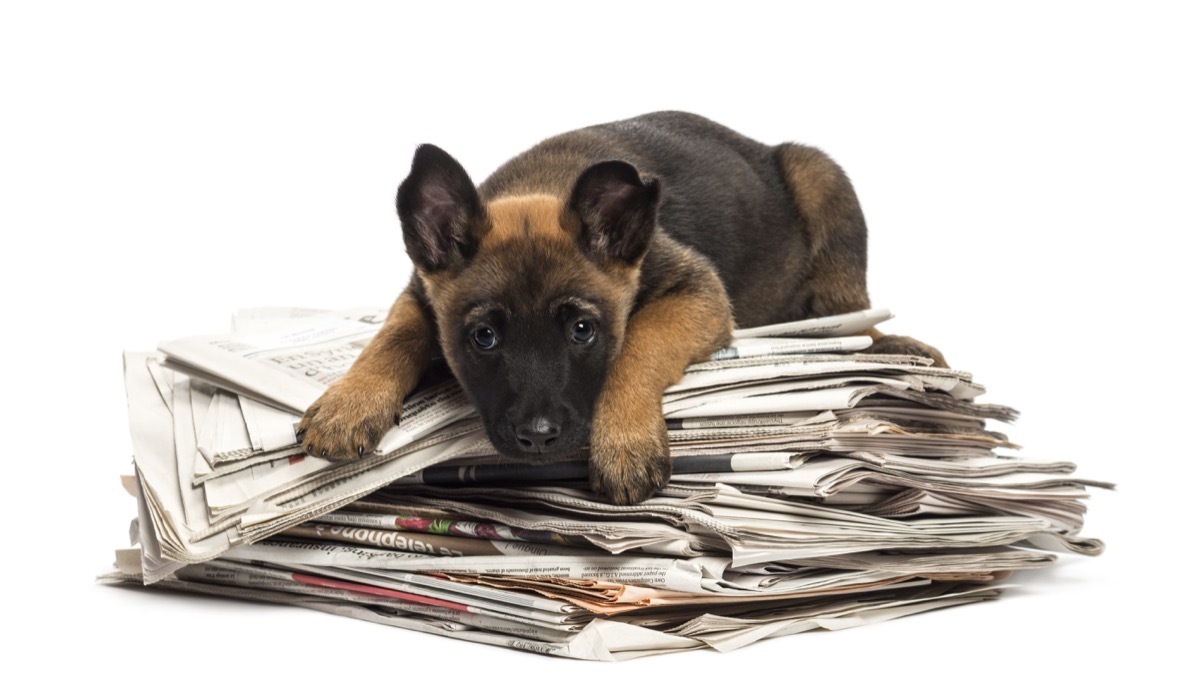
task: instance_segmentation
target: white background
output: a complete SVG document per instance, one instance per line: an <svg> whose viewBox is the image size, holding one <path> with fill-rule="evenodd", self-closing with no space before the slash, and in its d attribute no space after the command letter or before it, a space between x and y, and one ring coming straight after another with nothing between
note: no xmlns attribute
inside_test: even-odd
<svg viewBox="0 0 1200 690"><path fill-rule="evenodd" d="M233 673L290 687L441 685L590 687L646 681L726 687L779 683L819 687L1016 686L1126 679L1157 687L1187 685L1195 642L1191 490L1197 481L1195 328L1198 136L1196 20L1170 5L1007 3L990 10L923 4L776 9L757 3L503 3L439 8L294 3L114 4L6 3L0 11L0 227L3 231L4 367L4 565L7 678L23 674L168 687L227 686ZM117 484L130 459L119 353L173 337L222 330L234 308L258 305L344 306L389 303L410 273L391 201L417 143L433 141L457 156L478 182L505 159L544 137L580 126L666 108L693 110L766 142L798 141L822 147L844 166L856 185L871 229L870 287L874 303L898 314L890 330L927 339L991 389L985 400L1018 406L1025 416L1009 433L1033 455L1075 460L1084 476L1117 481L1121 489L1095 498L1085 533L1108 541L1109 553L1017 579L1027 586L997 601L854 630L773 640L729 655L701 652L613 665L562 661L433 637L305 611L103 588L91 583L124 540L134 505Z"/></svg>

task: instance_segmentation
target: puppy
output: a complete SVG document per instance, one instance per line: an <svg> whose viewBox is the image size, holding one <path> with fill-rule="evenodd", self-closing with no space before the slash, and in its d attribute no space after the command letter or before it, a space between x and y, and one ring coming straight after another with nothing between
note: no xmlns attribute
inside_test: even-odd
<svg viewBox="0 0 1200 690"><path fill-rule="evenodd" d="M404 240L416 271L379 332L346 375L309 408L299 428L309 452L331 459L362 457L398 419L403 402L433 359L443 357L481 415L490 440L502 456L553 459L588 446L592 489L623 505L643 501L668 481L671 467L660 396L691 365L728 343L734 323L747 327L867 309L865 223L852 186L840 168L819 150L793 144L769 147L696 115L666 111L578 130L547 139L505 164L477 188L457 160L431 144L419 147L396 199ZM874 333L876 352L916 353L945 365L939 352L912 339Z"/></svg>

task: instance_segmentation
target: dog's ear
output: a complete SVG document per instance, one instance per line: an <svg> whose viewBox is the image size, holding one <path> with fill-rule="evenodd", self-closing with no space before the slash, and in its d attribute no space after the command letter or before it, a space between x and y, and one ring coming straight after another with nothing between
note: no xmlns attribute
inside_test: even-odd
<svg viewBox="0 0 1200 690"><path fill-rule="evenodd" d="M427 272L437 272L465 262L473 256L477 249L484 221L481 203L475 187L465 170L454 158L436 146L424 144L416 150L410 174L399 187L396 203L407 251L416 266Z"/></svg>
<svg viewBox="0 0 1200 690"><path fill-rule="evenodd" d="M568 207L579 219L581 226L579 241L585 254L597 260L616 260L631 264L641 259L647 250L656 224L660 185L656 179L643 179L632 165L623 161L606 161L591 166L580 175L571 194Z"/></svg>

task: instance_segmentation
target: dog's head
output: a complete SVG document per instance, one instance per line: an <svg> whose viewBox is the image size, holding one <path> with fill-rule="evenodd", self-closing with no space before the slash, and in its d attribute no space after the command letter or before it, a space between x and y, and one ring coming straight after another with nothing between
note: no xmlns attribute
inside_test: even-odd
<svg viewBox="0 0 1200 690"><path fill-rule="evenodd" d="M566 199L550 195L508 196L484 203L463 167L443 150L427 144L417 150L409 177L401 184L396 200L406 246L435 315L441 347L449 365L482 416L490 440L502 454L512 457L557 457L577 451L588 440L593 408L624 340L626 322L636 297L640 267L655 230L659 191L658 181L642 178L632 165L619 161L601 162L581 171Z"/></svg>

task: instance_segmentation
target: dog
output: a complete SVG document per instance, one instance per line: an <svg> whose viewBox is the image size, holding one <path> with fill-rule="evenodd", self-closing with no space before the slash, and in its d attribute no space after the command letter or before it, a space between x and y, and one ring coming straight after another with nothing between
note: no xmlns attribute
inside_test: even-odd
<svg viewBox="0 0 1200 690"><path fill-rule="evenodd" d="M395 199L406 248L416 270L378 332L348 372L307 409L297 432L310 453L338 461L363 457L398 420L403 402L435 358L443 357L482 417L490 441L503 456L541 460L563 457L588 446L590 487L619 505L642 502L668 482L671 466L660 397L690 366L729 343L732 329L863 310L869 306L866 284L866 226L853 187L839 166L817 149L795 144L766 146L700 116L679 112L660 112L581 129L549 138L504 164L477 188L461 165L447 153L429 144L420 146ZM872 329L874 352L917 354L945 364L939 351L911 338L882 335Z"/></svg>

